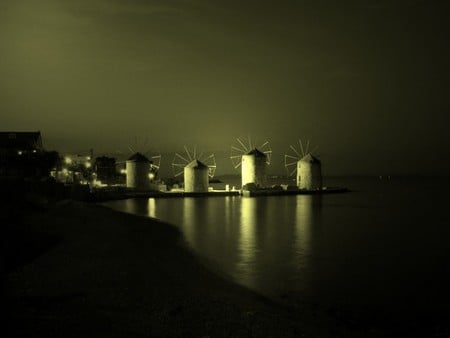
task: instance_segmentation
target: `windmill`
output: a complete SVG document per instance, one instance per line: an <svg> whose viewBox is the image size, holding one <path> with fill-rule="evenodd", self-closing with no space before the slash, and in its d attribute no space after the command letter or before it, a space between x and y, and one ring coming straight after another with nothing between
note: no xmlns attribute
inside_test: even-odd
<svg viewBox="0 0 450 338"><path fill-rule="evenodd" d="M285 155L285 167L289 176L293 176L296 172L296 178L297 186L301 189L314 190L322 188L321 162L311 154L319 147L316 147L311 150L309 149L310 145L309 140L306 142L306 146L304 148L302 141L298 140L298 149L292 145L289 146L291 152Z"/></svg>
<svg viewBox="0 0 450 338"><path fill-rule="evenodd" d="M134 144L128 146L128 153L125 153L119 150L115 153L127 157L127 159L123 161L119 161L115 164L122 165L125 163L125 168L120 171L126 175L126 187L141 190L145 190L150 188L150 182L155 180L159 170L161 161L161 154L148 146L148 138L146 138L142 141L135 137L134 140Z"/></svg>
<svg viewBox="0 0 450 338"><path fill-rule="evenodd" d="M160 168L161 160L161 155L159 151L149 148L148 143L148 137L146 137L144 141L138 142L137 136L135 138L133 146L129 145L128 148L130 154L134 154L139 153L143 155L149 159L150 174L153 174L153 178L156 176Z"/></svg>
<svg viewBox="0 0 450 338"><path fill-rule="evenodd" d="M115 154L123 158L128 158L134 154L138 153L146 157L149 161L149 172L150 176L156 177L157 174L160 168L161 162L161 153L157 149L148 146L148 136L142 141L138 140L138 138L134 136L134 141L133 145L128 145L127 148L128 151L124 152L120 150L116 150ZM122 165L126 163L126 160L116 162L117 165ZM124 173L127 171L123 168L120 172Z"/></svg>
<svg viewBox="0 0 450 338"><path fill-rule="evenodd" d="M177 153L176 152L172 163L172 167L175 177L177 177L184 173L184 184L185 192L204 192L208 191L209 179L213 177L215 173L216 167L215 155L213 154L206 155L202 152L198 153L195 146L191 152L185 145L183 154Z"/></svg>
<svg viewBox="0 0 450 338"><path fill-rule="evenodd" d="M266 156L266 165L270 165L272 155L272 151L270 147L269 140L256 147L252 142L249 136L246 141L239 138L236 138L237 144L231 146L231 153L230 158L232 162L234 169L238 169L242 163L242 156L254 150L257 150L262 153Z"/></svg>
<svg viewBox="0 0 450 338"><path fill-rule="evenodd" d="M235 169L241 168L242 182L242 186L251 183L255 184L257 186L263 186L265 183L265 172L266 166L270 164L272 153L269 142L269 140L256 147L252 142L249 136L245 142L239 138L236 139L237 143L231 146L231 151L230 158Z"/></svg>
<svg viewBox="0 0 450 338"><path fill-rule="evenodd" d="M172 163L172 167L175 178L179 176L184 173L184 168L193 161L198 161L206 165L208 169L208 177L213 178L215 173L216 167L215 155L213 154L206 155L202 152L198 153L195 145L191 152L186 146L183 146L184 150L182 154L176 152Z"/></svg>

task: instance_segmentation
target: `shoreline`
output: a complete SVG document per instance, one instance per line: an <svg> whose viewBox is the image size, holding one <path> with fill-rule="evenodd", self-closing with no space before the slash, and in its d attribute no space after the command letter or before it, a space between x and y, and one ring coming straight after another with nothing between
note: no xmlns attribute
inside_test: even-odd
<svg viewBox="0 0 450 338"><path fill-rule="evenodd" d="M285 196L308 195L316 195L339 194L350 192L350 189L343 187L330 187L319 190L309 190L293 189L289 190L268 188L266 189L263 188L254 190L232 190L228 191L224 190L214 190L206 192L195 192L173 191L164 192L151 190L147 191L134 191L130 189L120 189L116 190L112 189L95 189L90 193L92 198L85 198L85 200L89 200L96 203L122 199L137 198L171 198L202 197L249 197L272 196Z"/></svg>
<svg viewBox="0 0 450 338"><path fill-rule="evenodd" d="M378 337L392 334L362 320L356 322L330 313L313 304L295 303L289 297L275 301L237 284L208 269L188 247L176 226L158 220L117 211L102 205L65 200L46 207L19 213L21 217L15 227L23 230L15 239L22 245L9 247L14 251L9 257L15 257L19 251L23 257L5 274L4 295L9 337L48 337L57 336L72 337L207 336L240 336L330 337Z"/></svg>
<svg viewBox="0 0 450 338"><path fill-rule="evenodd" d="M41 242L47 241L48 246L30 254L34 255L5 275L4 297L7 313L8 334L12 337L29 336L37 337L62 336L68 337L179 336L299 336L327 336L328 329L319 324L313 325L307 314L299 318L299 312L294 314L286 307L208 271L184 245L182 236L175 226L156 220L115 211L103 206L65 200L45 210L24 213L23 225ZM21 250L31 248L29 239L27 247L17 248Z"/></svg>

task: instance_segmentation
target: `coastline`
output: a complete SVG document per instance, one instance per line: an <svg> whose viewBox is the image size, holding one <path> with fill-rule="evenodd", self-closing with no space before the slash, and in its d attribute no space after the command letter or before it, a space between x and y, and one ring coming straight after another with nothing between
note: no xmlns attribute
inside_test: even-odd
<svg viewBox="0 0 450 338"><path fill-rule="evenodd" d="M38 255L7 274L5 284L5 298L9 315L7 320L9 336L26 336L41 337L56 336L91 337L176 336L275 336L298 336L309 330L301 320L286 309L251 291L223 279L206 270L183 244L179 231L172 225L142 217L121 213L102 206L71 201L64 201L46 210L32 212L24 216L23 223L35 234L40 234L39 242L47 240L49 248L39 248ZM318 337L325 334L317 332Z"/></svg>
<svg viewBox="0 0 450 338"><path fill-rule="evenodd" d="M33 250L6 274L4 296L7 313L7 328L10 337L48 337L53 336L82 337L195 336L244 337L250 336L319 337L337 336L354 337L384 335L377 329L340 322L323 311L305 304L297 305L270 300L242 286L236 284L206 269L186 246L179 231L175 226L153 219L127 214L94 204L64 200L47 207L23 213L22 226L33 236L15 250Z"/></svg>

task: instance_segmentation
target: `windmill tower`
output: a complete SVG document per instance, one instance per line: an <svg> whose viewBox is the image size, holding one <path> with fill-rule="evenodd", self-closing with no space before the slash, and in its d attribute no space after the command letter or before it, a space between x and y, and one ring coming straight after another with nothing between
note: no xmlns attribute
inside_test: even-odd
<svg viewBox="0 0 450 338"><path fill-rule="evenodd" d="M290 144L291 154L285 154L285 166L290 176L296 173L296 182L299 189L314 190L318 190L322 189L322 183L321 162L315 157L311 153L317 149L317 147L310 151L309 148L309 141L307 141L306 148L304 148L301 140L299 140L299 150Z"/></svg>
<svg viewBox="0 0 450 338"><path fill-rule="evenodd" d="M150 160L145 156L139 152L136 152L130 157L126 160L126 187L138 190L146 190L150 188L149 181L149 174Z"/></svg>
<svg viewBox="0 0 450 338"><path fill-rule="evenodd" d="M155 154L149 157L150 150L143 152L136 151L135 149L144 148L148 142L148 138L142 145L138 145L137 138L135 138L135 143L134 147L129 146L128 149L132 155L126 160L126 166L125 170L126 176L126 184L127 188L131 188L137 190L146 190L150 189L150 183L154 181L160 168L161 156L160 154Z"/></svg>
<svg viewBox="0 0 450 338"><path fill-rule="evenodd" d="M203 153L197 154L195 146L193 152L190 152L186 146L184 146L185 153L182 154L176 153L173 160L172 165L175 177L184 174L184 188L185 192L207 192L209 185L209 178L214 176L216 165L215 156L212 154L205 156Z"/></svg>
<svg viewBox="0 0 450 338"><path fill-rule="evenodd" d="M247 142L242 141L241 139L237 138L237 146L231 146L231 154L230 158L235 169L241 167L242 187L247 184L252 183L260 187L265 186L266 180L266 168L270 163L272 152L268 141L257 147L252 144L250 137L249 137Z"/></svg>

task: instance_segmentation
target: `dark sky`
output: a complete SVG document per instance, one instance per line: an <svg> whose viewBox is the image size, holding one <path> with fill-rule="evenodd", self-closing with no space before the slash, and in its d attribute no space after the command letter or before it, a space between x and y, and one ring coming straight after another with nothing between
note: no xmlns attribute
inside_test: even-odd
<svg viewBox="0 0 450 338"><path fill-rule="evenodd" d="M450 1L324 1L276 0L271 1L143 0L1 0L0 5L0 125L2 130L41 130L47 148L62 151L81 152L93 147L97 154L119 150L125 151L135 138L148 138L150 144L164 152L181 150L183 145L195 145L207 151L228 152L236 137L250 136L257 141L270 140L274 153L274 172L282 167L283 157L289 146L301 138L319 146L318 152L327 174L343 173L380 174L410 173L445 174L450 170L448 125L450 109ZM231 171L231 163L227 163L217 173Z"/></svg>

